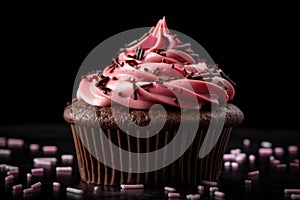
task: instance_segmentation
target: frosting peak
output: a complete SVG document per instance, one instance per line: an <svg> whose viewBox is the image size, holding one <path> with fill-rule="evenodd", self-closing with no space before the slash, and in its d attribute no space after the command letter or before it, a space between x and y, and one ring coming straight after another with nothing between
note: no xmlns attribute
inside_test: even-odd
<svg viewBox="0 0 300 200"><path fill-rule="evenodd" d="M181 42L176 36L171 34L166 24L165 17L158 22L156 26L151 28L149 32L144 34L141 38L129 43L113 62L103 70L103 72L92 73L84 77L81 82L77 94L77 98L83 100L92 105L99 106L110 106L112 101L135 109L148 109L155 104L161 104L192 109L199 109L206 103L220 104L233 99L235 91L230 81L223 78L227 76L215 65L209 65L198 56L191 48L191 44ZM191 103L191 99L197 99L197 104Z"/></svg>

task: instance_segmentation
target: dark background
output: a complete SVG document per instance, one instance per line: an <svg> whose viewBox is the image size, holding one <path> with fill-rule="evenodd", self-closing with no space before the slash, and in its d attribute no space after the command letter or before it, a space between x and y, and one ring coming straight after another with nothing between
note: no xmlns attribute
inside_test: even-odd
<svg viewBox="0 0 300 200"><path fill-rule="evenodd" d="M297 14L293 5L284 5L280 4L264 5L259 4L245 5L193 5L186 2L187 6L179 6L172 8L157 5L156 9L145 11L147 5L141 4L139 9L131 7L113 6L80 5L75 9L70 5L66 6L58 5L16 5L4 7L1 18L1 40L2 58L0 87L1 93L0 124L45 123L63 123L63 111L66 104L72 97L72 89L76 74L81 64L90 51L105 39L120 32L133 28L155 25L159 19L165 15L169 28L182 32L196 40L204 47L214 60L237 84L235 102L243 111L245 115L243 126L256 127L271 129L299 129L298 122L299 105L298 90L299 83L297 71L299 67L299 36Z"/></svg>

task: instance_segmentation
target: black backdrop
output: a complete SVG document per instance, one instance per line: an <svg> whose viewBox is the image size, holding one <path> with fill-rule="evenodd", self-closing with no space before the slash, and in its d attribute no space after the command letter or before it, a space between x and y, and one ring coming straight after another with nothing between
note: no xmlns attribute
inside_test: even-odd
<svg viewBox="0 0 300 200"><path fill-rule="evenodd" d="M0 123L51 123L64 122L62 115L66 102L71 100L73 83L77 72L82 62L89 52L102 41L115 34L133 28L148 26L154 26L159 19L165 15L169 28L182 32L198 41L221 67L237 84L235 102L245 113L244 126L271 128L279 128L298 129L298 117L293 116L300 112L297 95L299 88L298 75L296 71L299 66L298 33L296 29L300 22L296 20L296 12L292 11L293 6L279 5L251 5L236 7L236 5L205 7L198 6L186 8L168 9L161 8L154 11L121 7L121 11L116 9L115 6L107 7L108 15L102 12L107 8L92 5L75 9L69 7L53 6L29 7L15 6L4 8L7 12L3 13L1 44L2 54L1 77L1 98Z"/></svg>

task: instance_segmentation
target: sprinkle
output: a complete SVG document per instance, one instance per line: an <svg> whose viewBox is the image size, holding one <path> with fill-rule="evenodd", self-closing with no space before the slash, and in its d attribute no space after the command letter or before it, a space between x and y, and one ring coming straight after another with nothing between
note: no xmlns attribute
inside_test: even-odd
<svg viewBox="0 0 300 200"><path fill-rule="evenodd" d="M31 179L32 178L32 174L28 173L26 175L27 179Z"/></svg>
<svg viewBox="0 0 300 200"><path fill-rule="evenodd" d="M32 185L31 186L32 189L36 189L41 187L41 182L38 182Z"/></svg>
<svg viewBox="0 0 300 200"><path fill-rule="evenodd" d="M72 163L73 161L73 155L71 154L65 154L61 155L62 164L63 163Z"/></svg>
<svg viewBox="0 0 300 200"><path fill-rule="evenodd" d="M259 155L264 156L271 156L273 152L273 149L269 148L259 148L258 152L259 150Z"/></svg>
<svg viewBox="0 0 300 200"><path fill-rule="evenodd" d="M100 189L100 187L99 186L95 186L94 189L94 191L99 191Z"/></svg>
<svg viewBox="0 0 300 200"><path fill-rule="evenodd" d="M38 158L34 158L33 161L35 164L43 166L48 166L55 165L57 161L58 160L54 157L48 157L50 158L46 157L40 157Z"/></svg>
<svg viewBox="0 0 300 200"><path fill-rule="evenodd" d="M60 188L60 183L58 182L53 182L53 187L58 188Z"/></svg>
<svg viewBox="0 0 300 200"><path fill-rule="evenodd" d="M125 60L126 64L127 63L131 66L136 66L139 64L134 60Z"/></svg>
<svg viewBox="0 0 300 200"><path fill-rule="evenodd" d="M246 159L247 155L245 153L241 153L237 155L235 161L236 159L236 162L240 164L244 162Z"/></svg>
<svg viewBox="0 0 300 200"><path fill-rule="evenodd" d="M2 147L6 146L6 138L4 137L0 137L0 147Z"/></svg>
<svg viewBox="0 0 300 200"><path fill-rule="evenodd" d="M251 171L253 172L248 172L247 175L249 177L258 176L259 175L259 171Z"/></svg>
<svg viewBox="0 0 300 200"><path fill-rule="evenodd" d="M184 67L183 70L184 76L187 76L188 74L186 69Z"/></svg>
<svg viewBox="0 0 300 200"><path fill-rule="evenodd" d="M20 139L10 138L7 140L7 146L11 148L19 148L23 146L24 144L24 140Z"/></svg>
<svg viewBox="0 0 300 200"><path fill-rule="evenodd" d="M246 184L251 184L252 182L252 180L247 179L243 182Z"/></svg>
<svg viewBox="0 0 300 200"><path fill-rule="evenodd" d="M114 76L111 78L114 80L119 80Z"/></svg>
<svg viewBox="0 0 300 200"><path fill-rule="evenodd" d="M109 77L107 76L108 77L101 75L101 77L102 79L94 85L97 87L102 86L103 86L109 81Z"/></svg>
<svg viewBox="0 0 300 200"><path fill-rule="evenodd" d="M19 185L15 185L11 188L14 190L18 190L22 189L23 185L22 187L22 184L17 184Z"/></svg>
<svg viewBox="0 0 300 200"><path fill-rule="evenodd" d="M149 72L149 69L145 67L144 70L145 72Z"/></svg>
<svg viewBox="0 0 300 200"><path fill-rule="evenodd" d="M294 155L298 153L298 146L294 145L290 145L288 148L288 150L289 154Z"/></svg>
<svg viewBox="0 0 300 200"><path fill-rule="evenodd" d="M6 172L7 171L19 170L19 167L10 165L6 165L4 164Z"/></svg>
<svg viewBox="0 0 300 200"><path fill-rule="evenodd" d="M154 70L153 74L156 75L158 75L160 71L160 68L158 67Z"/></svg>
<svg viewBox="0 0 300 200"><path fill-rule="evenodd" d="M36 169L31 169L32 176L33 175L40 175L44 173L44 169L42 168L34 168Z"/></svg>
<svg viewBox="0 0 300 200"><path fill-rule="evenodd" d="M182 88L179 88L178 93L181 94L182 94L183 91Z"/></svg>
<svg viewBox="0 0 300 200"><path fill-rule="evenodd" d="M20 173L19 172L18 170L11 170L13 171L8 171L7 173L8 177L10 175L16 176Z"/></svg>
<svg viewBox="0 0 300 200"><path fill-rule="evenodd" d="M231 168L236 171L237 170L239 166L237 162L232 162L231 164Z"/></svg>
<svg viewBox="0 0 300 200"><path fill-rule="evenodd" d="M187 197L185 198L192 200L199 200L201 198L200 194L194 194L196 195L190 194L185 196Z"/></svg>
<svg viewBox="0 0 300 200"><path fill-rule="evenodd" d="M224 168L227 170L229 170L231 166L231 163L229 161L225 161L227 162L224 162Z"/></svg>
<svg viewBox="0 0 300 200"><path fill-rule="evenodd" d="M300 200L300 195L298 194L291 194L291 199L294 200Z"/></svg>
<svg viewBox="0 0 300 200"><path fill-rule="evenodd" d="M5 177L5 181L9 182L13 180L14 178L14 176L12 175L7 176Z"/></svg>
<svg viewBox="0 0 300 200"><path fill-rule="evenodd" d="M208 77L207 78L203 78L203 81L210 82L212 81L212 78Z"/></svg>
<svg viewBox="0 0 300 200"><path fill-rule="evenodd" d="M210 192L214 192L219 190L219 188L217 187L210 187L209 190Z"/></svg>
<svg viewBox="0 0 300 200"><path fill-rule="evenodd" d="M68 192L81 195L82 193L83 195L83 190L70 187L67 187L66 190Z"/></svg>
<svg viewBox="0 0 300 200"><path fill-rule="evenodd" d="M284 193L287 194L300 194L300 189L284 189Z"/></svg>
<svg viewBox="0 0 300 200"><path fill-rule="evenodd" d="M131 47L138 43L138 40L135 40L131 42L128 44L124 46L128 47Z"/></svg>
<svg viewBox="0 0 300 200"><path fill-rule="evenodd" d="M286 168L286 164L277 164L276 167L278 170L285 170Z"/></svg>
<svg viewBox="0 0 300 200"><path fill-rule="evenodd" d="M171 198L179 198L180 197L180 193L168 193L168 197Z"/></svg>
<svg viewBox="0 0 300 200"><path fill-rule="evenodd" d="M137 94L136 90L137 88L135 83L132 84L133 90L134 100L137 100Z"/></svg>
<svg viewBox="0 0 300 200"><path fill-rule="evenodd" d="M255 161L255 155L251 155L253 154L249 155L249 159L250 163L254 163Z"/></svg>
<svg viewBox="0 0 300 200"><path fill-rule="evenodd" d="M205 189L204 186L200 185L197 187L199 191L203 191Z"/></svg>
<svg viewBox="0 0 300 200"><path fill-rule="evenodd" d="M225 197L225 193L219 191L215 191L214 194L215 196L220 197Z"/></svg>
<svg viewBox="0 0 300 200"><path fill-rule="evenodd" d="M57 146L43 146L43 148L42 149L44 154L56 154L57 152L57 148L58 150Z"/></svg>
<svg viewBox="0 0 300 200"><path fill-rule="evenodd" d="M272 143L268 141L262 141L261 143L261 147L266 148L271 148L272 147Z"/></svg>
<svg viewBox="0 0 300 200"><path fill-rule="evenodd" d="M24 194L28 194L33 192L33 189L31 188L26 188L28 189L24 189L23 192Z"/></svg>
<svg viewBox="0 0 300 200"><path fill-rule="evenodd" d="M120 186L121 188L126 190L127 189L143 189L144 187L144 185L142 184L131 184L129 185L125 184L121 184Z"/></svg>
<svg viewBox="0 0 300 200"><path fill-rule="evenodd" d="M275 155L278 157L280 157L284 155L284 149L281 147L275 147L274 150Z"/></svg>
<svg viewBox="0 0 300 200"><path fill-rule="evenodd" d="M130 76L129 81L133 83L134 81L135 83L135 78L133 77L131 77Z"/></svg>
<svg viewBox="0 0 300 200"><path fill-rule="evenodd" d="M150 83L146 83L139 86L143 88L153 86L153 83L152 82L148 82Z"/></svg>
<svg viewBox="0 0 300 200"><path fill-rule="evenodd" d="M246 138L246 139L243 140L243 144L245 147L249 147L251 144L251 140Z"/></svg>
<svg viewBox="0 0 300 200"><path fill-rule="evenodd" d="M0 155L5 156L10 156L11 152L11 150L9 149L0 149Z"/></svg>
<svg viewBox="0 0 300 200"><path fill-rule="evenodd" d="M164 190L170 192L175 192L177 190L175 188L169 187L164 187Z"/></svg>
<svg viewBox="0 0 300 200"><path fill-rule="evenodd" d="M56 167L56 172L72 172L72 167Z"/></svg>
<svg viewBox="0 0 300 200"><path fill-rule="evenodd" d="M212 186L217 186L217 182L207 180L204 180L200 181L200 183L205 185Z"/></svg>
<svg viewBox="0 0 300 200"><path fill-rule="evenodd" d="M31 152L35 152L39 150L40 146L39 144L30 144L29 148Z"/></svg>
<svg viewBox="0 0 300 200"><path fill-rule="evenodd" d="M226 161L235 161L236 156L233 154L224 154L223 156L223 160Z"/></svg>

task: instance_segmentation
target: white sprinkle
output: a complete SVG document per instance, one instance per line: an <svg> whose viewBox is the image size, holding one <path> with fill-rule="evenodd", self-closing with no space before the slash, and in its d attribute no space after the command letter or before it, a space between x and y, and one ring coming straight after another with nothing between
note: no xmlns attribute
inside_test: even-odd
<svg viewBox="0 0 300 200"><path fill-rule="evenodd" d="M120 188L121 186L121 188L126 190L127 189L143 189L144 187L144 185L142 184L128 184L130 185L126 184L121 184Z"/></svg>
<svg viewBox="0 0 300 200"><path fill-rule="evenodd" d="M230 154L237 155L241 153L241 149L238 148L230 150Z"/></svg>
<svg viewBox="0 0 300 200"><path fill-rule="evenodd" d="M298 194L291 194L291 199L294 200L300 200L300 195Z"/></svg>
<svg viewBox="0 0 300 200"><path fill-rule="evenodd" d="M99 191L100 189L100 187L99 186L95 186L94 189L94 191Z"/></svg>
<svg viewBox="0 0 300 200"><path fill-rule="evenodd" d="M219 188L217 187L210 187L209 190L210 192L214 192L219 190Z"/></svg>
<svg viewBox="0 0 300 200"><path fill-rule="evenodd" d="M211 186L217 186L218 185L217 182L205 180L200 181L201 184Z"/></svg>
<svg viewBox="0 0 300 200"><path fill-rule="evenodd" d="M219 191L215 191L214 194L215 196L220 197L225 197L225 193Z"/></svg>
<svg viewBox="0 0 300 200"><path fill-rule="evenodd" d="M249 147L251 144L251 140L246 138L246 139L243 140L243 144L245 147Z"/></svg>
<svg viewBox="0 0 300 200"><path fill-rule="evenodd" d="M168 193L168 197L171 198L179 198L180 197L180 193Z"/></svg>
<svg viewBox="0 0 300 200"><path fill-rule="evenodd" d="M31 152L35 152L39 150L40 146L39 144L31 144L30 143L29 148Z"/></svg>
<svg viewBox="0 0 300 200"><path fill-rule="evenodd" d="M195 200L201 199L199 198L201 197L200 194L193 194L195 195L191 194L187 194L189 195L186 195L186 199Z"/></svg>
<svg viewBox="0 0 300 200"><path fill-rule="evenodd" d="M223 160L226 161L235 161L236 156L233 154L224 154L223 156Z"/></svg>
<svg viewBox="0 0 300 200"><path fill-rule="evenodd" d="M20 173L19 172L18 170L11 170L13 171L9 171L8 170L7 175L11 175L16 176Z"/></svg>
<svg viewBox="0 0 300 200"><path fill-rule="evenodd" d="M224 167L227 171L228 170L230 169L231 163L229 161L225 161L227 162L224 162Z"/></svg>
<svg viewBox="0 0 300 200"><path fill-rule="evenodd" d="M300 189L284 189L284 193L287 194L300 194Z"/></svg>
<svg viewBox="0 0 300 200"><path fill-rule="evenodd" d="M5 156L10 156L11 154L11 150L9 149L0 149L0 155Z"/></svg>
<svg viewBox="0 0 300 200"><path fill-rule="evenodd" d="M66 190L68 192L81 195L82 193L83 195L83 190L69 187L67 187Z"/></svg>
<svg viewBox="0 0 300 200"><path fill-rule="evenodd" d="M60 188L60 183L58 182L53 182L53 187L58 188Z"/></svg>
<svg viewBox="0 0 300 200"><path fill-rule="evenodd" d="M22 184L17 184L19 185L15 185L11 188L14 190L18 190L22 189L23 185L22 187Z"/></svg>
<svg viewBox="0 0 300 200"><path fill-rule="evenodd" d="M7 140L7 146L11 148L19 148L23 146L24 144L24 140L20 139L10 138Z"/></svg>
<svg viewBox="0 0 300 200"><path fill-rule="evenodd" d="M278 160L273 160L272 162L273 166L276 166L280 164L280 161Z"/></svg>
<svg viewBox="0 0 300 200"><path fill-rule="evenodd" d="M62 163L72 163L73 161L73 155L69 154L65 154L61 156Z"/></svg>
<svg viewBox="0 0 300 200"><path fill-rule="evenodd" d="M261 147L266 148L271 148L272 147L272 143L268 141L262 141L261 143Z"/></svg>
<svg viewBox="0 0 300 200"><path fill-rule="evenodd" d="M253 172L249 172L247 173L248 177L257 176L259 175L259 171L251 171Z"/></svg>
<svg viewBox="0 0 300 200"><path fill-rule="evenodd" d="M57 146L43 146L43 148L42 149L44 154L56 154L57 152L57 148L58 150Z"/></svg>
<svg viewBox="0 0 300 200"><path fill-rule="evenodd" d="M23 192L24 194L28 194L33 192L33 189L31 188L26 188L28 189L24 189Z"/></svg>
<svg viewBox="0 0 300 200"><path fill-rule="evenodd" d="M255 155L251 155L253 154L249 155L249 161L250 163L254 163L256 158L255 159Z"/></svg>
<svg viewBox="0 0 300 200"><path fill-rule="evenodd" d="M38 182L32 185L31 186L32 189L36 189L41 187L41 182Z"/></svg>
<svg viewBox="0 0 300 200"><path fill-rule="evenodd" d="M57 160L55 157L38 157L33 159L34 163L38 164L51 165L51 164L54 165L56 164Z"/></svg>
<svg viewBox="0 0 300 200"><path fill-rule="evenodd" d="M26 179L31 179L32 178L32 174L28 173L27 173L26 177L28 178Z"/></svg>
<svg viewBox="0 0 300 200"><path fill-rule="evenodd" d="M164 190L170 192L175 192L177 190L175 188L169 187L164 187Z"/></svg>
<svg viewBox="0 0 300 200"><path fill-rule="evenodd" d="M236 170L235 171L238 169L239 165L237 162L232 162L231 165L232 170Z"/></svg>
<svg viewBox="0 0 300 200"><path fill-rule="evenodd" d="M5 177L5 181L7 181L8 182L13 180L14 178L14 176L12 175L7 176Z"/></svg>
<svg viewBox="0 0 300 200"><path fill-rule="evenodd" d="M252 183L252 180L247 179L243 182L246 184L247 184L247 185Z"/></svg>
<svg viewBox="0 0 300 200"><path fill-rule="evenodd" d="M198 188L198 190L203 191L205 189L204 186L200 185L196 188Z"/></svg>
<svg viewBox="0 0 300 200"><path fill-rule="evenodd" d="M236 159L236 162L240 164L244 162L246 159L247 155L245 153L241 153L237 155L235 161Z"/></svg>

